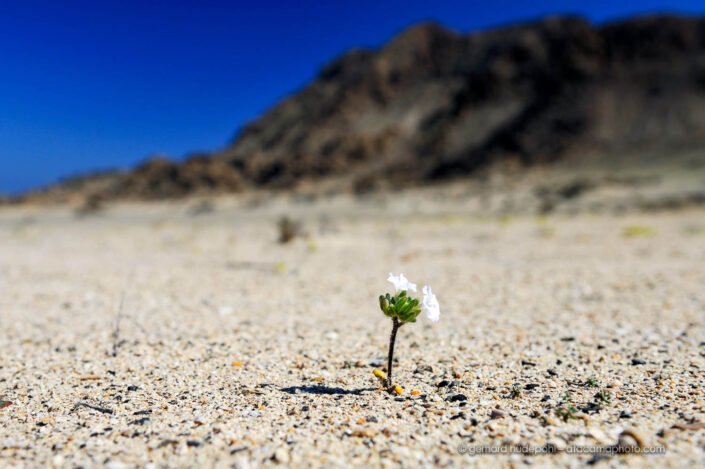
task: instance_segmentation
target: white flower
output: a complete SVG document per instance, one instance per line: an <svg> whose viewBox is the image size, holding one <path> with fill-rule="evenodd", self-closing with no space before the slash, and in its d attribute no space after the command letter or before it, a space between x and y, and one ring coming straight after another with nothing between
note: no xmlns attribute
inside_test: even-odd
<svg viewBox="0 0 705 469"><path fill-rule="evenodd" d="M438 301L436 297L433 293L430 286L426 285L423 288L422 311L430 321L435 322L439 321L440 315L440 306Z"/></svg>
<svg viewBox="0 0 705 469"><path fill-rule="evenodd" d="M397 276L390 272L387 280L393 284L397 292L404 291L411 291L416 292L417 288L416 284L412 283L401 273Z"/></svg>

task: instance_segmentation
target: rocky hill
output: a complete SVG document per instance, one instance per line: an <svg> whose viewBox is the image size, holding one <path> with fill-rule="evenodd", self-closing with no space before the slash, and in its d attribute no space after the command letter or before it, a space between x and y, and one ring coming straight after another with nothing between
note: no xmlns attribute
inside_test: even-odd
<svg viewBox="0 0 705 469"><path fill-rule="evenodd" d="M421 24L404 31L381 48L352 50L323 68L311 83L247 125L227 148L178 162L156 158L127 173L116 173L59 184L33 197L65 198L77 193L100 198L165 198L201 192L237 191L254 187L284 189L327 182L342 190L364 191L386 186L401 187L458 178L504 163L520 167L569 161L640 164L640 158L669 158L675 149L705 150L705 18L656 16L638 18L597 26L577 17L558 17L471 34L460 34L435 24Z"/></svg>

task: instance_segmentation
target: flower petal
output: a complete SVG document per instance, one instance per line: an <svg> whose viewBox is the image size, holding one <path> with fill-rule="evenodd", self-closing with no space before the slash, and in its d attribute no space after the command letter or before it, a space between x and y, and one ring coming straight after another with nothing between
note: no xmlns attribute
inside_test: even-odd
<svg viewBox="0 0 705 469"><path fill-rule="evenodd" d="M410 291L417 292L417 285L412 283L401 273L397 276L390 272L387 280L394 285L395 289L397 293L401 291Z"/></svg>
<svg viewBox="0 0 705 469"><path fill-rule="evenodd" d="M430 321L437 322L440 318L440 306L438 301L430 286L426 285L423 288L422 311Z"/></svg>

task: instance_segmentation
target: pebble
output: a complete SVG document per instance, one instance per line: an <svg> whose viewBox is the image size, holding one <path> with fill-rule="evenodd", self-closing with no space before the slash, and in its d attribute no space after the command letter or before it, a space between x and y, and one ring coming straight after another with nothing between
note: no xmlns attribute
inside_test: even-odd
<svg viewBox="0 0 705 469"><path fill-rule="evenodd" d="M272 459L276 462L282 464L286 464L288 463L290 459L289 452L284 448L278 448L274 453Z"/></svg>

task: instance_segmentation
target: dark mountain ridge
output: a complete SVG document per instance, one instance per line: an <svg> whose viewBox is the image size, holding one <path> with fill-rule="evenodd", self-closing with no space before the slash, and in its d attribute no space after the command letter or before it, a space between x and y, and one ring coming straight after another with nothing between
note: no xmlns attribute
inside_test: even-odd
<svg viewBox="0 0 705 469"><path fill-rule="evenodd" d="M463 177L505 161L525 167L563 161L588 161L592 158L639 160L642 151L662 152L665 159L674 148L705 149L705 18L652 15L596 26L578 17L557 17L465 35L428 23L409 28L378 49L355 49L333 61L310 83L243 128L234 141L222 150L176 162L163 159L150 160L132 171L93 181L53 186L43 193L60 197L78 191L102 198L164 198L203 192L237 191L256 187L283 189L332 180L339 189L369 190L379 187L403 187Z"/></svg>

